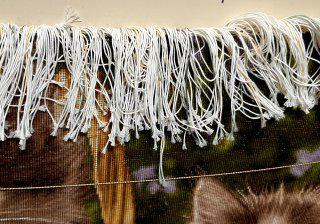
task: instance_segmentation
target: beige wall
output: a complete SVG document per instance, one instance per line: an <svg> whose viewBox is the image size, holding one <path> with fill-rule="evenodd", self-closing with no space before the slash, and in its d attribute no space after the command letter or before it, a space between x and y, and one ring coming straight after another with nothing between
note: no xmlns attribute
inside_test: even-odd
<svg viewBox="0 0 320 224"><path fill-rule="evenodd" d="M24 0L0 0L0 22L11 22L19 25L32 24L53 24L63 21L64 11L67 6L71 6L78 11L83 21L81 25L84 26L89 25L114 27L138 25L141 26L149 26L153 25L175 27L191 27L214 26L221 26L231 19L243 14L250 12L262 12L273 15L279 18L297 14L303 14L316 17L320 17L320 0L225 0L224 4L217 0Z"/></svg>

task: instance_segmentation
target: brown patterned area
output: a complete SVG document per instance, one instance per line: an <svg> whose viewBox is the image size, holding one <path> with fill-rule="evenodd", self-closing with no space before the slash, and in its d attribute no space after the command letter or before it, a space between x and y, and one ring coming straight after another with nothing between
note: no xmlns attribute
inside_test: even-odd
<svg viewBox="0 0 320 224"><path fill-rule="evenodd" d="M60 129L56 137L49 136L52 130L52 122L48 114L39 112L34 121L35 132L31 138L27 140L26 149L20 151L17 139L9 139L0 143L0 187L22 187L75 184L80 183L89 183L90 166L86 163L87 153L84 134L79 136L77 142L64 142L63 137L66 132ZM86 212L85 205L85 201L91 197L88 187L74 187L72 188L46 189L36 190L0 191L0 220L4 223L70 223L77 224L89 223L89 218ZM16 111L11 111L8 131L15 129ZM49 91L49 96L54 97L61 94L60 89L52 87ZM59 109L48 101L48 108L56 114Z"/></svg>
<svg viewBox="0 0 320 224"><path fill-rule="evenodd" d="M88 164L88 158L92 157L88 154L89 150L85 135L80 135L75 143L62 141L67 130L59 130L56 137L49 136L52 130L52 122L48 114L39 112L35 120L35 134L27 141L26 150L19 150L18 140L14 139L0 142L0 187L23 187L90 183L93 178L97 182L122 181L131 179L125 160L125 149L121 146L110 148L105 155L100 152L106 142L107 134L97 128L97 122L93 120L93 126L88 135L93 157L93 164ZM85 203L92 197L89 191L89 187L70 187L66 188L12 191L0 191L0 221L7 223L44 223L48 222L61 223L92 223L92 217L98 213L88 214ZM99 199L104 223L112 224L123 223L134 223L134 209L132 185L121 185L99 186L95 188ZM64 100L67 90L54 86L50 91L50 96L57 100ZM70 83L70 74L66 68L61 68L56 77L56 81L65 81L68 87ZM50 110L55 118L57 118L63 106L48 102ZM10 122L10 129L14 129L16 114L13 110ZM97 164L97 171L89 166ZM94 178L89 177L94 175Z"/></svg>

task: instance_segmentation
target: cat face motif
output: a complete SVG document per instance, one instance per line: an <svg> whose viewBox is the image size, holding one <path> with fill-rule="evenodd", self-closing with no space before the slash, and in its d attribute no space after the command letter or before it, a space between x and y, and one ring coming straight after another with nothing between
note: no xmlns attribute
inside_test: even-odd
<svg viewBox="0 0 320 224"><path fill-rule="evenodd" d="M277 190L270 192L264 192L259 194L255 194L249 190L249 193L245 195L231 191L216 179L200 179L194 191L193 202L193 217L192 224L316 224L320 223L320 194L315 189L287 192L283 185Z"/></svg>

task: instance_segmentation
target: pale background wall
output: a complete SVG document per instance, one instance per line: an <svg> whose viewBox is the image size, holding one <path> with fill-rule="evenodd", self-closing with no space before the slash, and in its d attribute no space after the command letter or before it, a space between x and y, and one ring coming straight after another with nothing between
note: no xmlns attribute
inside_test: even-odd
<svg viewBox="0 0 320 224"><path fill-rule="evenodd" d="M70 6L78 11L83 21L81 26L93 25L97 26L118 27L138 25L141 26L151 26L153 25L175 27L192 27L215 26L221 26L231 19L249 12L263 12L280 18L297 14L304 14L309 16L320 17L320 0L226 0L223 4L217 0L24 0L0 0L0 22L13 22L19 25L42 24L53 24L63 21L65 7Z"/></svg>

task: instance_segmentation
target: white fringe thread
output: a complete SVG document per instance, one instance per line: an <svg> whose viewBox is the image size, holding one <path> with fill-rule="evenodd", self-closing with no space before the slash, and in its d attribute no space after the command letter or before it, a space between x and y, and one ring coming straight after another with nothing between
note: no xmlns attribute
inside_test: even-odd
<svg viewBox="0 0 320 224"><path fill-rule="evenodd" d="M53 137L61 127L69 130L64 140L76 140L80 132L86 133L91 127L93 118L97 120L100 128L109 133L107 145L101 150L105 153L109 144L113 146L118 142L122 144L129 141L133 130L137 139L141 130L151 130L155 149L161 140L159 176L163 179L162 156L165 145L165 132L171 133L171 142L182 142L185 149L186 134L192 133L200 147L207 145L204 135L214 135L213 144L217 144L224 138L232 139L237 130L236 116L239 112L251 119L261 119L262 128L269 118L281 119L284 115L284 109L277 101L277 95L282 94L286 100L285 107L298 107L307 112L319 101L319 68L310 74L309 65L320 61L312 57L312 51L319 54L320 38L320 20L303 16L296 16L280 20L261 14L251 14L230 22L222 28L173 29L152 27L148 28L79 28L71 25L80 20L76 14L66 17L66 23L50 26L19 26L4 24L0 25L0 140L3 141L7 138L19 138L22 150L27 140L34 133L33 122L38 111L48 112L53 122ZM69 84L55 81L56 67L59 62L64 62L71 75ZM55 84L66 89L67 93L63 101L47 97L48 87ZM17 108L17 125L15 130L8 133L8 112L10 108ZM47 106L47 101L51 101L64 106L57 120ZM231 112L231 130L226 130L222 118L224 109ZM266 96L253 80L262 80L270 93ZM302 34L309 31L312 40L306 47ZM104 80L98 80L98 70L104 70ZM110 119L106 123L100 115L110 115ZM223 92L229 97L228 105L223 98ZM203 52L205 48L209 49L206 56Z"/></svg>

